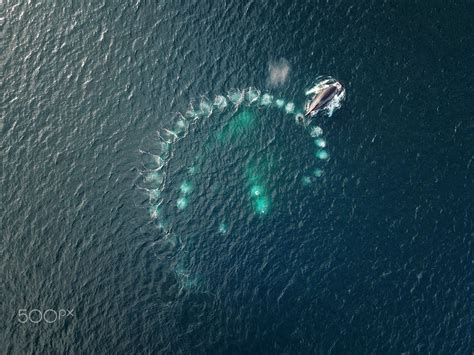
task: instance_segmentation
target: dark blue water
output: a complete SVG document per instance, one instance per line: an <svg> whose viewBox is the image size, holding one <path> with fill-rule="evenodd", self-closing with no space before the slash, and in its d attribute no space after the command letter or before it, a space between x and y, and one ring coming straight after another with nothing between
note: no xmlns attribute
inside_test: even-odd
<svg viewBox="0 0 474 355"><path fill-rule="evenodd" d="M193 2L158 3L130 2L118 5L101 2L70 6L60 3L5 4L2 32L1 202L0 265L0 354L33 353L466 353L473 352L473 174L474 102L473 5L466 2L282 2ZM198 152L205 152L212 175L199 174L197 195L188 213L172 215L173 237L167 236L150 220L147 203L139 184L143 168L140 149L153 141L156 131L171 124L177 111L185 111L191 99L252 86L302 104L303 93L318 75L330 75L344 82L348 97L333 117L321 119L331 158L324 165L324 176L309 188L300 185L301 171L311 165L308 138L283 114L270 110L255 111L262 126L229 145L208 150L201 144L219 125L198 125L177 148L170 174L170 187ZM274 194L272 209L266 216L255 216L247 202L241 168L250 161L257 165ZM73 309L75 315L52 322L20 322L22 311ZM291 68L287 82L276 89L268 86L268 63L285 57ZM223 219L230 230L224 235L215 232Z"/></svg>

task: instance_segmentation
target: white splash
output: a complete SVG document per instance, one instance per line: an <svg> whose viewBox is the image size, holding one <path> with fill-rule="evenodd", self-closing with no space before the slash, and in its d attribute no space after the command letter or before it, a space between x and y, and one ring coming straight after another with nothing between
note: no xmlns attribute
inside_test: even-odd
<svg viewBox="0 0 474 355"><path fill-rule="evenodd" d="M268 74L269 76L267 80L269 85L273 87L277 87L283 85L287 81L290 71L290 64L286 59L282 58L276 61L271 61L268 65Z"/></svg>

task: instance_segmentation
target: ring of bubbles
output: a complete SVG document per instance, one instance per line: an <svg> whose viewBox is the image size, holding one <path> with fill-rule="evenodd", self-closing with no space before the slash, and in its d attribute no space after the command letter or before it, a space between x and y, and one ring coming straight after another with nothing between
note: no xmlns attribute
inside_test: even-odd
<svg viewBox="0 0 474 355"><path fill-rule="evenodd" d="M157 227L169 235L173 227L164 209L172 210L176 213L182 213L190 208L191 197L196 191L195 178L199 173L202 162L206 159L202 153L184 164L186 172L180 175L182 179L178 182L169 170L169 165L175 155L178 143L186 140L192 128L199 127L200 122L211 119L212 116L229 117L227 124L213 135L213 142L221 142L233 139L252 125L255 118L252 109L277 109L303 129L314 143L314 166L303 175L300 181L303 186L309 186L324 175L323 165L330 157L326 140L322 128L314 122L313 115L304 115L304 108L298 108L293 101L273 95L269 92L263 92L253 87L241 90L233 89L225 95L217 95L212 99L204 97L197 101L191 103L186 111L177 114L171 126L160 130L152 140L151 147L140 149L143 159L140 188L146 193L149 217ZM245 186L251 211L255 215L263 216L271 212L272 198L265 181L258 173L258 166L249 164L245 171ZM317 113L331 116L334 110L338 109L345 96L345 90ZM331 78L318 78L316 85L305 92L306 96L312 96L336 81ZM177 193L172 196L163 197L164 191L171 181L179 187ZM228 230L227 222L222 220L217 229L217 233L226 234ZM197 142L211 150L216 147L216 143Z"/></svg>

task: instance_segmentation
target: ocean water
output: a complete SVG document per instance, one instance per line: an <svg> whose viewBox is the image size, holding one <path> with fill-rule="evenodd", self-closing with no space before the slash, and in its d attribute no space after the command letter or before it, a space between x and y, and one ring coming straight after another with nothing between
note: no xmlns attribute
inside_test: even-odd
<svg viewBox="0 0 474 355"><path fill-rule="evenodd" d="M473 165L474 141L473 4L466 2L297 1L226 2L182 1L66 4L62 2L5 2L2 20L1 211L0 254L0 354L47 353L215 353L222 354L289 353L471 353L473 349ZM303 107L306 91L320 75L330 75L345 84L347 96L339 111L316 118L327 142L328 161L315 161L312 138L283 110L242 105L236 112L215 113L191 127L186 137L176 143L163 192L168 226L165 231L150 214L150 201L142 185L146 170L142 152L158 143L157 133L174 124L177 112L186 112L191 101L252 87ZM178 189L197 156L203 162L192 177L192 197L184 211L177 209ZM259 181L272 203L265 214L255 213L248 186ZM308 170L320 167L323 175L306 186L302 182ZM287 76L271 78L271 64L287 64ZM61 310L73 311L55 320Z"/></svg>

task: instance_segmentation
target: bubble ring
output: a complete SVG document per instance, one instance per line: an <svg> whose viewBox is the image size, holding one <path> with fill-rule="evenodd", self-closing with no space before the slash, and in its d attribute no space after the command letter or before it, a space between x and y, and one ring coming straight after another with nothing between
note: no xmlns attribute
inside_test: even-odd
<svg viewBox="0 0 474 355"><path fill-rule="evenodd" d="M232 89L225 95L216 95L212 100L202 96L198 102L191 102L187 110L183 113L177 113L172 127L163 129L157 132L156 146L151 150L141 148L140 152L145 157L144 161L140 188L146 192L148 197L148 212L150 217L159 228L164 230L166 234L170 234L170 229L165 220L161 219L161 209L164 202L161 195L168 181L166 171L170 161L173 157L175 144L187 136L191 125L196 125L201 119L209 119L216 111L222 113L228 111L236 112L241 105L249 106L274 107L293 117L295 121L303 127L314 140L316 150L314 155L316 159L323 161L329 159L329 154L326 148L328 143L322 137L323 131L320 126L312 124L312 116L304 115L302 109L298 109L293 102L280 98L276 98L270 93L263 93L252 86L244 90ZM265 214L270 206L263 187L259 185L259 181L254 181L250 192L257 213ZM180 187L180 194L176 201L176 208L181 211L188 207L188 196L192 193L193 187L189 181L183 181ZM306 91L306 95L314 94L336 80L329 77L319 77L315 86ZM337 97L325 108L327 116L331 116L334 110L338 109L345 97L345 90ZM313 173L303 176L302 185L309 185L314 179L323 176L323 171L319 168L315 168ZM227 229L224 222L220 224L219 232L224 233ZM194 173L191 166L189 170L190 174Z"/></svg>

